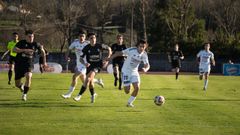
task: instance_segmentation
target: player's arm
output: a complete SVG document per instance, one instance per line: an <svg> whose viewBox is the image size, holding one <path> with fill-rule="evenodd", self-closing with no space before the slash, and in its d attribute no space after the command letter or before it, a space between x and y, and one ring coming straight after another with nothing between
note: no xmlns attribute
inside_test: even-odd
<svg viewBox="0 0 240 135"><path fill-rule="evenodd" d="M108 50L108 54L107 58L110 58L111 54L112 56L112 51L111 47L108 46L104 44L102 44L102 48L105 48L103 49Z"/></svg>
<svg viewBox="0 0 240 135"><path fill-rule="evenodd" d="M20 53L33 54L34 50L32 49L22 49L15 46L13 49L13 52Z"/></svg>
<svg viewBox="0 0 240 135"><path fill-rule="evenodd" d="M212 54L211 61L211 62L214 67L216 63L215 62L214 56Z"/></svg>
<svg viewBox="0 0 240 135"><path fill-rule="evenodd" d="M110 61L115 58L120 56L124 56L123 52L121 51L116 51L115 53L105 60Z"/></svg>
<svg viewBox="0 0 240 135"><path fill-rule="evenodd" d="M2 55L1 60L3 60L6 55L11 51L8 50Z"/></svg>
<svg viewBox="0 0 240 135"><path fill-rule="evenodd" d="M148 56L145 56L143 59L144 67L141 69L145 72L147 72L150 68L149 59L148 61Z"/></svg>
<svg viewBox="0 0 240 135"><path fill-rule="evenodd" d="M170 52L167 52L168 58L169 63L173 62L171 60L171 56Z"/></svg>
<svg viewBox="0 0 240 135"><path fill-rule="evenodd" d="M180 53L180 59L183 60L184 58L184 56L181 50Z"/></svg>
<svg viewBox="0 0 240 135"><path fill-rule="evenodd" d="M40 45L40 54L43 58L43 66L47 66L46 57L46 53L43 47L43 45Z"/></svg>
<svg viewBox="0 0 240 135"><path fill-rule="evenodd" d="M196 61L199 66L200 60L200 51L196 56Z"/></svg>

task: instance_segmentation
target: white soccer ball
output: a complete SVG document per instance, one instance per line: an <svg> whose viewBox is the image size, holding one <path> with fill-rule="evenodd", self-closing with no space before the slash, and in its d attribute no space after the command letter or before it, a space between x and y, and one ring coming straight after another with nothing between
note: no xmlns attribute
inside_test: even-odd
<svg viewBox="0 0 240 135"><path fill-rule="evenodd" d="M163 96L159 95L157 95L156 97L155 95L154 102L155 104L159 106L163 105L165 102L165 98Z"/></svg>

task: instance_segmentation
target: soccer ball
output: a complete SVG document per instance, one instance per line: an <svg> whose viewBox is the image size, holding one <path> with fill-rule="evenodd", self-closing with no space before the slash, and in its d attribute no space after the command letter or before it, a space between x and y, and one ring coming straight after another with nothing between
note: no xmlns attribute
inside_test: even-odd
<svg viewBox="0 0 240 135"><path fill-rule="evenodd" d="M154 102L155 104L159 106L163 105L165 102L165 98L164 97L160 95L160 97L158 94L156 97L155 95Z"/></svg>

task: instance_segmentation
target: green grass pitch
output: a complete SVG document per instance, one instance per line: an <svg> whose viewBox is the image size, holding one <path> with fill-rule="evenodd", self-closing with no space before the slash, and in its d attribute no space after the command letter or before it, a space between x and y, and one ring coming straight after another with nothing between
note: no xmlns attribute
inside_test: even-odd
<svg viewBox="0 0 240 135"><path fill-rule="evenodd" d="M127 108L126 104L130 95L127 95L113 86L113 76L109 74L98 74L96 78L103 77L105 85L104 89L96 85L95 89L98 96L94 104L90 104L90 94L88 89L84 94L80 102L75 102L72 98L68 99L63 99L59 96L67 91L71 81L72 74L33 74L31 90L28 95L28 101L25 102L21 101L21 93L17 88L7 85L7 73L0 73L0 135L23 135L27 134L32 135L36 134L67 135L71 134L92 135L178 135L180 134L185 135L189 134L196 135L240 135L240 77L210 76L209 85L207 92L202 91L203 81L198 80L198 75L180 75L180 80L176 82L174 75L159 75L141 74L141 90L134 104L135 108ZM162 107L156 106L153 102L153 98L157 95L163 95L166 99L165 103ZM82 83L79 82L73 96L76 96Z"/></svg>

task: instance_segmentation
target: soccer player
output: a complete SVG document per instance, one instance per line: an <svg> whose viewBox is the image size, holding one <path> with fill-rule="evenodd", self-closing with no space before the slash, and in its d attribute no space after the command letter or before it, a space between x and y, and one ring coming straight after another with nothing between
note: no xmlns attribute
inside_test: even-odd
<svg viewBox="0 0 240 135"><path fill-rule="evenodd" d="M123 64L125 59L124 56L117 56L119 57L115 57L112 61L113 67L114 82L114 86L117 86L117 82L119 79L119 85L118 89L120 90L122 89L122 85L121 72ZM119 34L118 36L117 34L117 43L113 44L111 47L113 54L117 51L121 51L126 49L126 45L124 44L123 43L123 35Z"/></svg>
<svg viewBox="0 0 240 135"><path fill-rule="evenodd" d="M204 50L201 50L197 55L197 59L199 66L199 79L202 80L203 78L203 74L204 76L205 77L203 90L205 90L206 92L208 84L208 80L211 68L211 62L214 67L215 65L214 55L210 50L210 43L205 43L204 48Z"/></svg>
<svg viewBox="0 0 240 135"><path fill-rule="evenodd" d="M90 43L90 42L86 40L86 36L85 32L81 30L79 33L79 39L77 39L71 43L70 47L69 45L69 50L73 50L75 51L76 59L76 63L75 72L72 77L72 81L70 87L69 86L69 91L65 94L62 95L63 99L70 98L75 89L75 87L77 84L77 83L79 76L83 84L86 77L86 66L80 62L80 58L83 53L82 51L84 47ZM101 86L102 87L104 87L104 83L103 83L102 79L93 79L93 82ZM86 58L84 58L84 61L86 61Z"/></svg>
<svg viewBox="0 0 240 135"><path fill-rule="evenodd" d="M8 64L9 64L8 79L8 84L11 85L12 73L13 73L14 65L14 60L17 54L18 53L13 52L13 48L14 48L16 44L19 40L19 38L18 40L19 36L17 32L14 32L12 35L13 40L9 42L8 41L7 49L8 49L3 55L1 58L2 59L10 52Z"/></svg>
<svg viewBox="0 0 240 135"><path fill-rule="evenodd" d="M107 63L103 63L103 55L102 57L103 50L108 50L108 58L111 56L112 52L111 53L111 48L106 45L96 43L96 34L94 33L89 33L88 38L89 36L90 43L84 47L82 51L83 53L80 58L80 62L86 66L87 68L86 78L81 88L79 93L74 99L75 101L79 101L81 98L83 93L84 93L88 86L91 94L91 103L94 103L96 95L94 91L94 85L93 80L96 74L100 72L100 70L102 67L106 67ZM86 61L84 61L84 57L86 57Z"/></svg>
<svg viewBox="0 0 240 135"><path fill-rule="evenodd" d="M127 104L127 107L134 107L133 103L137 96L140 88L140 76L138 71L138 67L142 61L144 65L142 69L144 71L142 72L147 72L150 68L150 66L147 53L145 50L148 46L147 42L145 40L141 40L137 43L136 47L129 48L124 50L120 52L117 52L108 59L109 60L110 60L118 56L127 56L127 57L123 65L122 72L122 80L124 88L126 94L130 93L131 84L132 84L134 89L133 92L132 92Z"/></svg>
<svg viewBox="0 0 240 135"><path fill-rule="evenodd" d="M176 80L178 80L179 73L181 66L181 60L185 59L184 58L184 56L182 52L182 51L179 50L179 46L180 45L176 44L175 43L174 50L171 51L168 58L169 58L169 62L171 63L172 68L172 72L175 72L176 76Z"/></svg>
<svg viewBox="0 0 240 135"><path fill-rule="evenodd" d="M32 74L33 66L34 66L33 62L33 58L35 55L35 53L40 52L43 57L44 69L46 65L46 56L44 51L43 46L38 43L34 41L34 34L32 30L28 30L25 32L26 38L26 40L23 40L19 41L13 49L13 51L17 53L15 60L15 69L14 67L15 73L15 84L22 92L23 90L22 99L24 101L28 100L27 99L27 94L30 88L31 84ZM24 76L25 78L25 83L24 86L21 80Z"/></svg>

